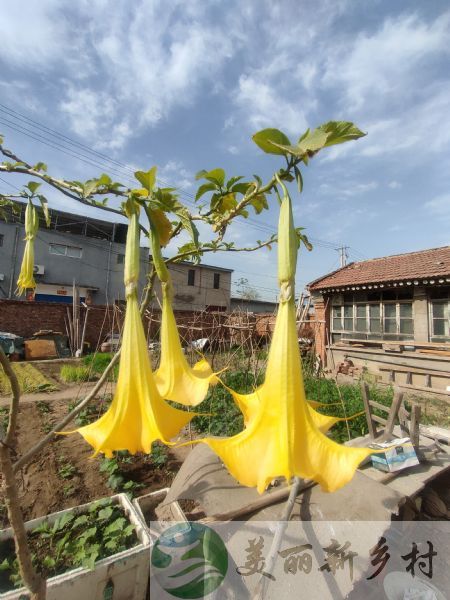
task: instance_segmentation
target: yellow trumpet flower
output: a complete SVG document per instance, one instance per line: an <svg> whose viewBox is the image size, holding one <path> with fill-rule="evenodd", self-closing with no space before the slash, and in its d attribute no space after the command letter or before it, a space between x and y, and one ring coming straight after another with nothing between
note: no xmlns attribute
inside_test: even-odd
<svg viewBox="0 0 450 600"><path fill-rule="evenodd" d="M340 445L328 438L324 433L337 419L316 412L306 401L297 336L296 317L294 299L294 283L298 245L294 227L291 203L287 190L281 183L285 194L280 211L278 244L279 276L281 290L279 307L264 382L252 395L233 394L244 415L246 427L242 432L230 438L207 438L199 441L206 443L218 454L231 474L244 486L256 486L259 493L263 492L272 479L283 475L288 481L294 476L317 481L325 491L332 492L342 487L351 480L360 462L375 451L369 448L351 448Z"/></svg>
<svg viewBox="0 0 450 600"><path fill-rule="evenodd" d="M171 296L171 286L170 279L166 282L162 282L163 302L160 338L161 342L161 356L160 365L155 374L155 381L160 395L169 400L188 406L196 406L203 401L207 394L210 385L215 385L218 380L206 359L201 359L191 369L183 352L172 307Z"/></svg>
<svg viewBox="0 0 450 600"><path fill-rule="evenodd" d="M34 267L34 242L39 226L39 219L36 210L31 201L29 201L25 211L25 239L26 243L19 276L17 282L17 289L16 294L19 296L23 294L28 288L35 288L36 286L33 273Z"/></svg>
<svg viewBox="0 0 450 600"><path fill-rule="evenodd" d="M159 392L162 397L186 406L195 406L201 403L206 396L210 385L215 385L218 380L206 359L199 360L191 369L183 352L172 306L172 284L170 274L161 254L161 242L165 242L159 232L164 232L157 220L154 212L147 211L151 230L151 240L152 256L156 271L161 283L163 302L160 337L161 347L160 365L155 374L155 381Z"/></svg>
<svg viewBox="0 0 450 600"><path fill-rule="evenodd" d="M139 206L129 199L126 206L129 219L125 260L125 282L127 303L123 334L118 381L112 404L104 415L96 421L77 430L94 449L94 456L101 452L110 458L115 450L127 450L133 454L139 451L149 453L153 442L157 440L168 443L196 414L175 409L165 402L159 393L152 373L143 326L137 299L137 284L139 273Z"/></svg>

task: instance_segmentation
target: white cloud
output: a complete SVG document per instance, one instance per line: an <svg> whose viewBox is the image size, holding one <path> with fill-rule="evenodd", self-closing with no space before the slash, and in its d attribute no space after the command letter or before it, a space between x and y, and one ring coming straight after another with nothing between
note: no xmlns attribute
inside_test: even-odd
<svg viewBox="0 0 450 600"><path fill-rule="evenodd" d="M304 110L284 98L277 90L276 86L267 83L266 76L261 74L243 75L239 78L239 83L235 99L236 104L248 115L248 121L254 129L261 129L270 126L276 126L290 133L298 134L306 128L306 119Z"/></svg>
<svg viewBox="0 0 450 600"><path fill-rule="evenodd" d="M417 85L417 70L425 67L429 58L442 54L448 54L450 49L448 42L450 31L450 12L428 24L423 22L413 15L403 15L395 19L386 19L381 27L374 34L360 33L349 50L347 38L335 52L330 53L323 79L325 84L334 87L340 87L343 93L341 98L347 109L351 112L362 107L367 101L372 104L380 102L384 105L393 98L397 101L401 100L406 86Z"/></svg>
<svg viewBox="0 0 450 600"><path fill-rule="evenodd" d="M439 217L450 218L450 194L444 194L436 197L426 202L424 206L427 211L433 215Z"/></svg>
<svg viewBox="0 0 450 600"><path fill-rule="evenodd" d="M60 51L61 45L65 46L64 38L66 31L64 19L61 19L59 28L55 22L60 16L61 3L57 0L41 0L37 2L30 2L26 0L16 0L3 6L0 22L0 36L2 48L2 58L8 61L9 65L16 66L28 65L46 71Z"/></svg>
<svg viewBox="0 0 450 600"><path fill-rule="evenodd" d="M159 183L163 186L167 186L176 187L184 190L192 188L194 177L192 173L190 173L180 161L171 160L164 165L158 168L158 175ZM192 202L194 200L189 196L187 199Z"/></svg>
<svg viewBox="0 0 450 600"><path fill-rule="evenodd" d="M359 196L374 190L378 188L379 186L378 182L374 181L364 182L350 181L339 184L335 184L323 183L319 185L319 193L323 195L332 196L336 198L344 196L347 197Z"/></svg>
<svg viewBox="0 0 450 600"><path fill-rule="evenodd" d="M396 190L396 189L400 189L402 188L402 184L399 182L395 180L393 180L388 183L388 188Z"/></svg>

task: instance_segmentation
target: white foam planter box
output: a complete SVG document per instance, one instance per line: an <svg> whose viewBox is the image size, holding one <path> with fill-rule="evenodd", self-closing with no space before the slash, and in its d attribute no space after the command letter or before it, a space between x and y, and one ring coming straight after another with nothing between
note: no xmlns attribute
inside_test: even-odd
<svg viewBox="0 0 450 600"><path fill-rule="evenodd" d="M150 512L162 502L170 491L168 487L136 498L132 501L136 511L149 532L150 532ZM186 522L187 520L185 515L178 502L175 501L167 505L167 520L177 522L181 521Z"/></svg>
<svg viewBox="0 0 450 600"><path fill-rule="evenodd" d="M116 494L110 498L122 507L129 520L135 527L136 534L140 543L134 547L96 562L94 569L90 570L80 567L48 579L47 584L47 600L145 600L149 581L149 569L150 539L148 533L136 511L126 494ZM73 512L81 515L93 502L47 515L30 521L25 524L26 530L33 530L45 520L52 523L63 514ZM1 594L2 600L22 600L29 599L29 593L24 587ZM12 537L12 529L0 530L0 542Z"/></svg>

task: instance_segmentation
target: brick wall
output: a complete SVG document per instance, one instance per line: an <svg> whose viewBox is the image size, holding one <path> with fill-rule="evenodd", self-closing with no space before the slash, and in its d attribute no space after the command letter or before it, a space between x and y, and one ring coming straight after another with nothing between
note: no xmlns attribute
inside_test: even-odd
<svg viewBox="0 0 450 600"><path fill-rule="evenodd" d="M58 331L66 336L67 309L72 310L72 305L55 303L19 301L13 300L0 300L0 331L9 332L27 338L31 336L40 330L49 330ZM85 340L95 349L111 331L120 332L124 314L124 307L103 306L95 305L90 307L87 324ZM175 311L175 317L180 328L180 336L187 341L210 336L212 331L226 319L227 315L223 313L215 313L188 311ZM160 310L155 309L147 313L144 323L145 329L150 338L155 338L159 332L161 316ZM84 323L85 308L80 307L80 323ZM220 335L226 335L225 331Z"/></svg>

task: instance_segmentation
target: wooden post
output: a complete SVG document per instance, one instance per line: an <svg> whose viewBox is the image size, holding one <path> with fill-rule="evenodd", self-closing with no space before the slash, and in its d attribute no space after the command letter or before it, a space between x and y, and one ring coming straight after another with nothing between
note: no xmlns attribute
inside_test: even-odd
<svg viewBox="0 0 450 600"><path fill-rule="evenodd" d="M370 396L369 387L366 381L362 381L361 386L362 396L364 404L364 408L370 436L375 439L378 435L377 427L372 418L370 403L369 404Z"/></svg>
<svg viewBox="0 0 450 600"><path fill-rule="evenodd" d="M386 425L385 430L383 434L383 438L391 437L394 425L395 420L397 417L401 403L402 403L404 393L396 387L395 389L393 401L390 409Z"/></svg>

